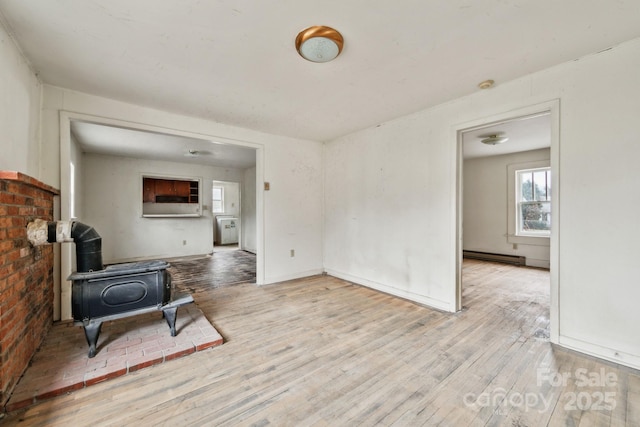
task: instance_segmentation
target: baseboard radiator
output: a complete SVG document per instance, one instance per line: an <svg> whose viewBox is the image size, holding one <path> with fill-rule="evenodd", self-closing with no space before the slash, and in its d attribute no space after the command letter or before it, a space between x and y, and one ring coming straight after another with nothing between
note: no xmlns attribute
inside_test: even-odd
<svg viewBox="0 0 640 427"><path fill-rule="evenodd" d="M506 263L521 266L526 266L526 259L524 256L508 255L490 253L473 251L469 251L463 250L463 258L480 260L496 262Z"/></svg>

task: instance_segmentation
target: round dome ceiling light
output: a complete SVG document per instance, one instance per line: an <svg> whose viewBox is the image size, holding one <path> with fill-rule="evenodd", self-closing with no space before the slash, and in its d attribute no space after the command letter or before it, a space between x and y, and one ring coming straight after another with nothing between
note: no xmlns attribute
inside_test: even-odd
<svg viewBox="0 0 640 427"><path fill-rule="evenodd" d="M492 135L489 135L480 140L482 143L488 145L496 145L501 144L507 141L508 141L509 138L496 134Z"/></svg>
<svg viewBox="0 0 640 427"><path fill-rule="evenodd" d="M478 84L478 87L481 89L487 89L491 88L495 84L494 80L488 79L490 80L486 80Z"/></svg>
<svg viewBox="0 0 640 427"><path fill-rule="evenodd" d="M303 58L310 61L319 63L331 61L337 57L342 51L344 40L341 34L334 29L326 26L312 26L300 32L297 36L295 41L296 49Z"/></svg>

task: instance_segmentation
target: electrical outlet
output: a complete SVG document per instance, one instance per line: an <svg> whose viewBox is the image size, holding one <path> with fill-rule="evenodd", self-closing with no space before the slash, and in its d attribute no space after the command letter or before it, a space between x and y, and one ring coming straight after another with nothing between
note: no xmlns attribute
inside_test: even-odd
<svg viewBox="0 0 640 427"><path fill-rule="evenodd" d="M296 250L292 249L290 251L290 257L295 257L295 251Z"/></svg>
<svg viewBox="0 0 640 427"><path fill-rule="evenodd" d="M518 249L518 245L517 243L513 243L513 250L517 250Z"/></svg>
<svg viewBox="0 0 640 427"><path fill-rule="evenodd" d="M185 240L183 240L183 245L186 245L187 243L187 241Z"/></svg>

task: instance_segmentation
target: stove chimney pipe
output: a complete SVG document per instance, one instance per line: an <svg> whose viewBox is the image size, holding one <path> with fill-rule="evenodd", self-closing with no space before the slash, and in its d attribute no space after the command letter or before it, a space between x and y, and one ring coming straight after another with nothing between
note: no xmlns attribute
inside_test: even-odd
<svg viewBox="0 0 640 427"><path fill-rule="evenodd" d="M76 256L77 272L86 272L104 270L102 259L101 246L101 237L93 227L74 221L67 221L47 222L41 219L37 219L27 225L27 236L30 242L35 246L47 243L64 242L74 242L76 246Z"/></svg>

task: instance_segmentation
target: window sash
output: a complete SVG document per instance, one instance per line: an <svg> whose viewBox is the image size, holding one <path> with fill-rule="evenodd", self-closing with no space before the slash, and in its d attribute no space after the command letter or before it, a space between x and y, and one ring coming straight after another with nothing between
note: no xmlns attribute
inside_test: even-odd
<svg viewBox="0 0 640 427"><path fill-rule="evenodd" d="M518 202L518 235L549 236L551 227L551 201L527 201L527 202ZM525 216L534 217L529 219L525 219Z"/></svg>
<svg viewBox="0 0 640 427"><path fill-rule="evenodd" d="M533 201L540 201L551 202L551 181L550 168L536 168L538 169L517 170L518 202ZM528 188L525 188L525 184L529 183Z"/></svg>
<svg viewBox="0 0 640 427"><path fill-rule="evenodd" d="M212 189L212 213L217 214L224 213L224 188L222 187L214 186Z"/></svg>

